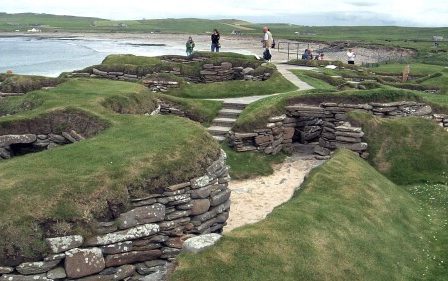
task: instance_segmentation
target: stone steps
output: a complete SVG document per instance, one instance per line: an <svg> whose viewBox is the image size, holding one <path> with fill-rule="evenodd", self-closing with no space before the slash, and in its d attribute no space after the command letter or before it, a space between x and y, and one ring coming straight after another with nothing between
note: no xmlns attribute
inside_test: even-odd
<svg viewBox="0 0 448 281"><path fill-rule="evenodd" d="M225 126L223 127L229 126L233 126L235 123L237 119L235 118L230 118L218 117L213 120L212 126Z"/></svg>
<svg viewBox="0 0 448 281"><path fill-rule="evenodd" d="M223 109L238 109L243 110L248 105L243 103L229 102L224 102L223 105Z"/></svg>
<svg viewBox="0 0 448 281"><path fill-rule="evenodd" d="M214 139L219 142L222 142L226 140L226 137L224 136L213 136Z"/></svg>
<svg viewBox="0 0 448 281"><path fill-rule="evenodd" d="M243 110L237 109L226 109L224 108L219 111L217 118L237 118L239 116L242 111Z"/></svg>
<svg viewBox="0 0 448 281"><path fill-rule="evenodd" d="M213 126L212 126L208 128L209 133L213 134L211 135L214 136L224 136L233 128L231 127Z"/></svg>
<svg viewBox="0 0 448 281"><path fill-rule="evenodd" d="M225 141L227 135L234 125L238 117L248 104L242 102L240 103L231 101L233 102L224 102L222 108L219 112L217 117L212 121L212 125L208 129L209 133L214 137L214 139L220 142Z"/></svg>

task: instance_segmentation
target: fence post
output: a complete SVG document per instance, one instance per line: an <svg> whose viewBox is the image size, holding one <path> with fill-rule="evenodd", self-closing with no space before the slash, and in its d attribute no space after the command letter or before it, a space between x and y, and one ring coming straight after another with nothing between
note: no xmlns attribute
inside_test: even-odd
<svg viewBox="0 0 448 281"><path fill-rule="evenodd" d="M297 49L296 56L297 60L299 60L299 55L300 43L295 44L297 45Z"/></svg>

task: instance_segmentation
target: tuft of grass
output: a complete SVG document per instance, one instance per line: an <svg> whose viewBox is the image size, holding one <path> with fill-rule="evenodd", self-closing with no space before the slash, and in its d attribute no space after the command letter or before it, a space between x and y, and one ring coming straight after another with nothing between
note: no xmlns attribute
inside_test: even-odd
<svg viewBox="0 0 448 281"><path fill-rule="evenodd" d="M230 167L230 176L234 179L245 179L252 178L258 176L264 176L271 175L274 171L271 165L281 163L286 159L286 154L282 153L275 155L267 155L262 153L256 152L250 152L240 153L236 152L232 149L226 145L223 145L223 149L227 154L227 163Z"/></svg>
<svg viewBox="0 0 448 281"><path fill-rule="evenodd" d="M330 161L312 171L299 192L288 202L278 207L264 220L258 223L239 228L227 234L213 247L196 255L182 253L179 258L179 266L172 277L173 281L206 280L299 280L443 280L447 277L440 260L438 245L432 244L432 237L447 228L437 223L439 219L445 219L442 214L436 215L403 188L395 185L354 153L344 150L339 150ZM434 221L428 220L428 215L434 216ZM438 256L433 261L433 255Z"/></svg>

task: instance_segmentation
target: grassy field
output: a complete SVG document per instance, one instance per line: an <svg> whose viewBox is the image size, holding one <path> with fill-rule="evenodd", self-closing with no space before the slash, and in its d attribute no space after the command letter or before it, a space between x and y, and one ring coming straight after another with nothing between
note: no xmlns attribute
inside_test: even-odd
<svg viewBox="0 0 448 281"><path fill-rule="evenodd" d="M0 237L0 251L7 254L0 257L0 264L9 264L2 258L9 258L18 253L32 260L45 250L42 244L43 226L46 222L56 222L51 229L45 229L59 236L72 233L89 233L88 223L95 217L101 217L108 208L108 201L126 205L128 190L134 195L142 196L152 192L152 188L181 182L201 174L211 159L219 155L219 146L200 124L182 118L163 116L153 117L132 114L146 112L154 106L153 95L149 93L146 88L140 84L91 79L75 79L62 84L52 90L31 92L25 96L11 99L14 106L25 103L35 103L36 107L8 116L0 117L0 128L13 125L19 120L32 120L55 110L81 111L108 124L108 128L93 138L74 144L39 153L27 155L0 162ZM6 102L3 109L8 109L11 104ZM145 185L141 184L145 178Z"/></svg>
<svg viewBox="0 0 448 281"><path fill-rule="evenodd" d="M113 20L41 14L10 14L0 13L0 28L6 31L12 31L20 27L43 26L50 30L58 28L63 30L94 31L109 31L150 32L148 31L183 33L203 33L217 28L224 33L229 33L234 30L238 30L247 35L259 35L260 29L267 24L277 37L290 38L304 38L312 40L341 40L342 36L345 40L371 42L398 43L400 44L407 43L431 42L433 34L448 37L448 30L444 28L425 28L385 26L380 27L360 26L337 26L333 27L319 26L313 27L282 23L262 23L256 24L235 19L212 20L189 18L179 19Z"/></svg>
<svg viewBox="0 0 448 281"><path fill-rule="evenodd" d="M196 255L182 254L179 261L179 268L174 274L173 280L280 280L308 280L445 280L447 275L445 244L447 240L446 225L446 205L447 187L440 187L438 191L428 191L421 187L404 188L396 185L379 173L367 163L351 152L339 151L332 159L313 171L294 198L277 208L264 221L237 229L228 234L213 248ZM441 204L431 204L431 194L440 193Z"/></svg>

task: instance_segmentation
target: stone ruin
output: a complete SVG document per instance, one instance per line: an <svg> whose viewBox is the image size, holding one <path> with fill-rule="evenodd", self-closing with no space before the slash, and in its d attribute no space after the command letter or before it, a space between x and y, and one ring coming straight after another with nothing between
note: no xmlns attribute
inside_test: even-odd
<svg viewBox="0 0 448 281"><path fill-rule="evenodd" d="M172 88L178 88L180 85L178 81L157 75L160 74L171 74L183 78L188 82L195 83L212 83L237 80L256 81L265 81L271 77L271 73L267 71L263 73L256 73L255 69L248 67L235 67L231 62L222 62L221 64L217 65L207 63L202 65L200 72L196 75L192 74L183 74L180 67L173 67L169 70L163 71L160 73L152 73L144 75L129 74L122 71L104 71L94 68L89 72L74 72L68 75L69 77L92 78L103 78L107 79L131 82L138 82L142 81L144 85L148 86L153 92L165 92Z"/></svg>
<svg viewBox="0 0 448 281"><path fill-rule="evenodd" d="M95 117L93 117L83 111L66 110L55 111L30 119L20 120L0 124L0 161L23 155L42 151L53 148L78 142L95 135L107 127L105 123Z"/></svg>
<svg viewBox="0 0 448 281"><path fill-rule="evenodd" d="M85 139L84 137L73 130L68 131L70 132L63 132L60 134L33 134L11 135L4 135L0 136L0 161L3 160L9 159L13 157L22 155L30 153L38 152L50 149L72 143L78 142Z"/></svg>
<svg viewBox="0 0 448 281"><path fill-rule="evenodd" d="M183 249L187 251L196 244L198 235L213 233L221 233L229 216L230 204L230 191L228 187L229 178L228 169L225 163L226 155L222 150L220 157L204 171L204 175L190 180L166 187L160 188L155 193L145 197L129 198L130 208L109 221L98 221L93 224L96 234L91 236L73 235L62 237L46 237L49 253L40 261L19 263L0 266L0 280L10 281L59 280L71 280L90 281L103 280L111 281L128 280L133 281L156 280L164 280L168 270L172 267L176 257Z"/></svg>
<svg viewBox="0 0 448 281"><path fill-rule="evenodd" d="M268 154L276 154L283 150L290 151L293 143L312 144L316 145L314 151L317 159L328 159L332 151L338 148L345 148L357 152L362 158L368 158L368 145L363 139L364 133L361 128L352 126L348 120L347 112L356 110L366 112L382 118L394 118L410 116L416 116L434 120L441 126L448 129L448 115L440 114L433 114L431 107L425 104L412 101L400 101L402 102L354 104L325 102L318 105L299 104L286 106L286 115L271 117L265 128L245 133L239 133L231 132L229 138L230 145L237 151L241 152L248 151L258 151Z"/></svg>

